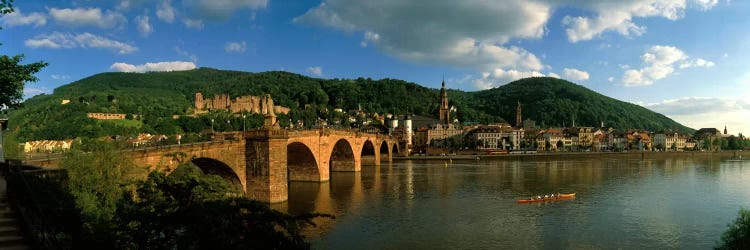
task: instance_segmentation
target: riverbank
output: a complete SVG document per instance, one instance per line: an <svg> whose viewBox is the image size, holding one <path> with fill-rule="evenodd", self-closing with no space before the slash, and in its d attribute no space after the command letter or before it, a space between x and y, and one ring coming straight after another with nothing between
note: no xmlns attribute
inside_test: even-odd
<svg viewBox="0 0 750 250"><path fill-rule="evenodd" d="M730 151L708 152L685 151L683 152L670 152L638 151L636 152L558 152L526 154L511 154L489 155L459 155L429 156L425 155L419 156L394 156L393 160L479 160L483 159L504 160L537 160L566 159L603 158L644 159L654 159L666 157L716 157L739 158L750 161L750 151Z"/></svg>

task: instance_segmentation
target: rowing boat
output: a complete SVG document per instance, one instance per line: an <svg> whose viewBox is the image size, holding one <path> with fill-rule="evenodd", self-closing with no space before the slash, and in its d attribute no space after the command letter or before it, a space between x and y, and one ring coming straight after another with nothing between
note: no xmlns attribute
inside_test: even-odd
<svg viewBox="0 0 750 250"><path fill-rule="evenodd" d="M568 194L559 194L558 196L552 197L546 197L548 198L543 197L539 199L529 199L517 200L517 203L530 203L534 202L551 201L563 200L573 198L575 197L576 193L572 193Z"/></svg>

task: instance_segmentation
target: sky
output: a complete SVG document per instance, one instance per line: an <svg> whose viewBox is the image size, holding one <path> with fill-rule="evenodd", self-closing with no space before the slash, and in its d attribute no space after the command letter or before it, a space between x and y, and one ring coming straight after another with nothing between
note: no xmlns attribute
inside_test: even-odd
<svg viewBox="0 0 750 250"><path fill-rule="evenodd" d="M728 128L730 135L750 131L750 59L750 14L750 1L710 0L461 0L381 0L377 1L357 0L106 0L48 1L16 0L15 12L0 17L0 54L26 54L25 62L46 61L50 65L37 74L40 81L26 86L26 97L52 92L56 87L99 73L115 71L134 72L186 70L201 67L257 72L280 70L321 78L393 78L406 80L437 89L444 78L448 88L475 91L501 86L516 79L533 76L548 76L566 79L613 98L637 104L663 114L694 129L706 127Z"/></svg>

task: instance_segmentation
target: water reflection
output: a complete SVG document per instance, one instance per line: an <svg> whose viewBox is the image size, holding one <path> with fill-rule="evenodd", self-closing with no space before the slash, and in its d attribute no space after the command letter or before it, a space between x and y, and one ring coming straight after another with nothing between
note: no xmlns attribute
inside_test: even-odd
<svg viewBox="0 0 750 250"><path fill-rule="evenodd" d="M290 182L289 202L280 207L291 213L316 212L335 214L337 219L316 219L317 227L304 229L315 248L338 249L427 248L431 249L502 248L711 248L728 222L732 220L740 206L750 206L750 168L744 166L745 162L728 162L724 157L657 157L642 159L594 158L512 161L504 160L404 161L376 166L363 166L361 173L333 172L329 183ZM576 192L579 196L574 200L516 205L515 201L535 194Z"/></svg>

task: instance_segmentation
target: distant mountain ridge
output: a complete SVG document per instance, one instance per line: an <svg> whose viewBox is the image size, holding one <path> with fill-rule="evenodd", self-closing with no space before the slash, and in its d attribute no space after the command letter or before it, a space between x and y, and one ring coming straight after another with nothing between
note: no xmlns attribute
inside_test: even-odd
<svg viewBox="0 0 750 250"><path fill-rule="evenodd" d="M665 116L647 109L638 105L614 99L565 80L548 77L535 77L515 81L501 87L478 92L474 92L474 97L482 103L475 108L488 114L504 117L515 117L515 106L520 102L524 119L529 118L536 121L539 126L571 126L575 125L582 126L598 127L602 125L618 129L644 129L654 131L669 129L680 131L684 133L694 133L693 129L680 124Z"/></svg>
<svg viewBox="0 0 750 250"><path fill-rule="evenodd" d="M304 120L306 125L315 124L317 117L332 118L335 107L349 110L361 108L367 112L403 114L407 112L418 115L437 118L438 113L439 89L432 89L413 83L395 79L372 80L368 78L346 79L320 79L287 72L275 71L256 73L202 68L188 71L137 73L110 72L97 74L56 88L52 94L35 96L25 101L24 106L9 113L11 128L18 127L20 140L59 139L83 136L88 137L104 136L113 131L120 133L134 133L146 131L159 132L163 126L183 126L179 124L169 124L172 115L191 114L196 91L208 97L218 94L227 94L233 98L239 96L272 94L275 104L291 108L290 117L281 117L283 122L290 120ZM463 122L491 123L515 120L516 105L520 101L523 111L523 118L535 120L538 126L550 127L571 126L573 121L580 126L597 126L603 122L605 126L620 129L636 128L652 130L672 129L684 132L694 131L658 113L636 105L616 100L597 93L586 88L561 79L543 77L522 79L497 88L473 92L449 90L448 97L451 105L459 110L453 115ZM87 112L106 113L141 114L143 127L121 128L121 124L111 124L94 121L85 117ZM69 104L61 105L62 100L70 100ZM165 131L175 131L171 127Z"/></svg>

